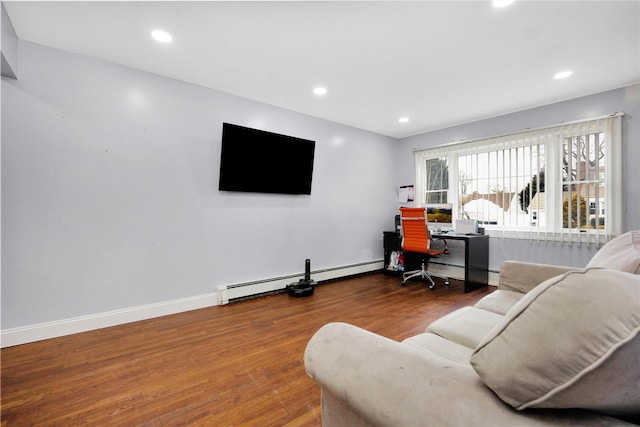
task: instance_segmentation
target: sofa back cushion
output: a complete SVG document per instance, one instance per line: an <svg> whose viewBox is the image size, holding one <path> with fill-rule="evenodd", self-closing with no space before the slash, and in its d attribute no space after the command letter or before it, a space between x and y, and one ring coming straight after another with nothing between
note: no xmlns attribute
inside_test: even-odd
<svg viewBox="0 0 640 427"><path fill-rule="evenodd" d="M586 267L587 268L608 268L640 275L640 230L635 230L623 234L615 238L606 244L595 254Z"/></svg>
<svg viewBox="0 0 640 427"><path fill-rule="evenodd" d="M502 322L493 329L477 347L471 357L471 364L485 383L503 400L519 410L527 408L580 408L598 411L608 415L634 417L640 414L640 300L640 276L609 269L585 269L555 277L544 282L525 295L505 316Z"/></svg>

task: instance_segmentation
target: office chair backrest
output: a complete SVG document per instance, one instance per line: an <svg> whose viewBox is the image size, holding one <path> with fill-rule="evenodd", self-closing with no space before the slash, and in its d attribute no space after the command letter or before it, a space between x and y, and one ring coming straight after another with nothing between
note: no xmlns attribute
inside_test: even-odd
<svg viewBox="0 0 640 427"><path fill-rule="evenodd" d="M422 253L429 253L430 239L427 226L426 208L413 208L401 207L401 219L403 234L402 246L404 251Z"/></svg>

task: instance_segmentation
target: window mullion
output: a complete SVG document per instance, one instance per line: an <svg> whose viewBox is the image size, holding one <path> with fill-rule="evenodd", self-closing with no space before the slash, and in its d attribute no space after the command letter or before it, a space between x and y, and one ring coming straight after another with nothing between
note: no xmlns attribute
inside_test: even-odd
<svg viewBox="0 0 640 427"><path fill-rule="evenodd" d="M447 159L449 167L448 166L449 180L449 188L447 194L447 199L452 205L452 211L454 224L451 226L455 226L455 220L461 217L459 215L460 213L458 208L460 193L459 188L458 161L458 156L452 152L448 155Z"/></svg>

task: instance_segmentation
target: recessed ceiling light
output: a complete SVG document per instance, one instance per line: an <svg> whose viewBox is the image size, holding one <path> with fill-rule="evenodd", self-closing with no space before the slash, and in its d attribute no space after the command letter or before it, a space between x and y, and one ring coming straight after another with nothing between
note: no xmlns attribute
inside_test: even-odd
<svg viewBox="0 0 640 427"><path fill-rule="evenodd" d="M324 87L315 87L313 91L314 94L320 96L324 95L327 93L327 89Z"/></svg>
<svg viewBox="0 0 640 427"><path fill-rule="evenodd" d="M167 43L172 41L172 36L168 33L166 31L160 30L155 30L151 32L152 37L156 40L163 43Z"/></svg>
<svg viewBox="0 0 640 427"><path fill-rule="evenodd" d="M563 71L556 74L554 76L555 79L563 79L568 77L572 75L572 71L566 70L567 71Z"/></svg>
<svg viewBox="0 0 640 427"><path fill-rule="evenodd" d="M493 6L497 8L502 8L508 6L514 2L516 0L493 0Z"/></svg>
<svg viewBox="0 0 640 427"><path fill-rule="evenodd" d="M407 123L409 121L409 117L403 116L405 117L400 117L398 120L399 123Z"/></svg>

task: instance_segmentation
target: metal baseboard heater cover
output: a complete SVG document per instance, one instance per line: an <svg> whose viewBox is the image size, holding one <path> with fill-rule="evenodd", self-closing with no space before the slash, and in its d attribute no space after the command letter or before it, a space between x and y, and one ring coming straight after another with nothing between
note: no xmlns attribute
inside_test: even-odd
<svg viewBox="0 0 640 427"><path fill-rule="evenodd" d="M261 280L235 284L225 285L218 286L218 305L227 304L235 300L257 295L284 290L291 283L304 278L304 273L296 274ZM383 269L384 265L382 260L374 261L312 271L311 272L315 281L319 282L336 279L353 275L371 272Z"/></svg>

